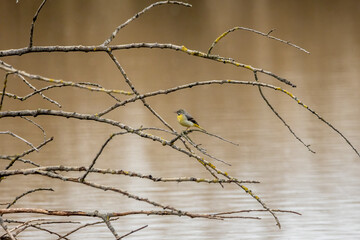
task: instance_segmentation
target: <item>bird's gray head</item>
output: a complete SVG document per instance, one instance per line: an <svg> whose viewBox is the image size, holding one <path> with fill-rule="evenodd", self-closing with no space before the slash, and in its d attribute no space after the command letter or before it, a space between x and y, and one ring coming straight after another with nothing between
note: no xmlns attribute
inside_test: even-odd
<svg viewBox="0 0 360 240"><path fill-rule="evenodd" d="M186 112L182 109L180 109L175 112L179 115L180 115L185 113Z"/></svg>

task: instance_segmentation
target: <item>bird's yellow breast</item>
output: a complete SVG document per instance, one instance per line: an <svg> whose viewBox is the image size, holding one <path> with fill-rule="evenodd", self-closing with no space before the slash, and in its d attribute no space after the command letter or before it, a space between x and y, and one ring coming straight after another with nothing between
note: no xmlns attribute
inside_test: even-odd
<svg viewBox="0 0 360 240"><path fill-rule="evenodd" d="M183 126L188 127L190 127L194 125L191 121L187 121L189 120L183 115L185 114L181 114L177 116L177 119L179 123Z"/></svg>

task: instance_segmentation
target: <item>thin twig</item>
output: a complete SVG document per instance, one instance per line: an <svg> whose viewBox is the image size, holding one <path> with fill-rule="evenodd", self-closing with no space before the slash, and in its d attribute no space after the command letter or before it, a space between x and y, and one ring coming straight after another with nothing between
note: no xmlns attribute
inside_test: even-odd
<svg viewBox="0 0 360 240"><path fill-rule="evenodd" d="M17 161L28 164L32 165L36 167L40 167L40 165L30 160L26 159L24 159L19 157L15 159L17 160L15 161ZM10 160L12 162L14 161L14 157L6 155L0 155L0 159Z"/></svg>
<svg viewBox="0 0 360 240"><path fill-rule="evenodd" d="M126 73L112 52L109 51L108 54L115 64L123 76L126 82L132 90L135 95L138 96L140 95L138 91L135 88L133 84L129 78L128 78ZM175 130L158 114L144 99L140 99L143 103L144 106L156 117L167 127L172 131L175 132Z"/></svg>
<svg viewBox="0 0 360 240"><path fill-rule="evenodd" d="M101 217L110 231L113 235L114 235L115 239L120 239L120 238L116 231L109 220L110 220L109 216L108 215L104 215Z"/></svg>
<svg viewBox="0 0 360 240"><path fill-rule="evenodd" d="M314 115L320 120L327 125L342 137L346 142L354 151L360 158L360 154L358 151L352 144L345 136L344 134L343 134L329 122L322 117L316 112L309 107L309 106L305 104L293 94L281 88L279 90L285 93L298 103L301 106L309 111Z"/></svg>
<svg viewBox="0 0 360 240"><path fill-rule="evenodd" d="M185 141L185 140L188 142L202 153L204 154L204 151L197 146L190 138L187 134L184 133L187 131L183 131L181 134L182 137L180 138L185 146L185 147L190 151L186 153L190 155L189 156L197 158L197 161L202 164L207 171L212 175L217 183L223 188L224 188L224 186L221 182L217 181L219 180L219 178L216 174L222 173L220 172L218 172L215 168L215 166L210 163L210 164L205 160L196 155L195 154L187 145ZM231 165L224 161L219 159L219 161L229 165ZM218 160L214 157L210 156L210 158Z"/></svg>
<svg viewBox="0 0 360 240"><path fill-rule="evenodd" d="M269 38L274 40L279 41L286 44L296 48L304 52L309 54L310 52L288 41L283 40L269 35L276 29L274 29L270 30L267 34L256 30L244 27L235 27L233 28L228 30L219 36L212 44L208 51L208 54L210 54L214 46L223 38L228 34L235 31L236 30L243 30L258 34Z"/></svg>
<svg viewBox="0 0 360 240"><path fill-rule="evenodd" d="M218 135L211 133L207 131L196 129L190 129L186 131L189 132L189 133L194 131L201 132L208 135L219 139L223 141L231 144L237 146L239 146L239 144L226 139Z"/></svg>
<svg viewBox="0 0 360 240"><path fill-rule="evenodd" d="M274 108L270 103L263 93L263 92L260 86L258 86L258 89L261 96L265 102L272 111L278 118L278 119L282 121L283 123L288 129L293 136L308 149L311 153L316 153L310 147L310 145L304 143L301 138L296 135L296 134L292 129L280 115ZM255 72L254 71L254 76L256 81L258 81L257 73Z"/></svg>
<svg viewBox="0 0 360 240"><path fill-rule="evenodd" d="M16 74L18 77L22 79L24 83L30 87L30 88L34 90L34 92L39 93L40 96L44 99L56 105L60 108L62 107L61 104L60 104L56 101L52 99L51 99L43 94L41 91L39 91L25 79L22 75L18 74Z"/></svg>
<svg viewBox="0 0 360 240"><path fill-rule="evenodd" d="M234 66L243 68L249 70L253 72L256 71L270 76L284 83L293 87L297 87L292 82L269 71L246 64L235 61L234 59L222 57L217 55L210 55L206 53L200 51L188 49L187 47L173 44L159 43L133 43L129 44L120 45L102 46L103 45L94 46L41 46L29 48L25 48L15 49L0 51L0 57L8 56L21 55L36 52L101 52L108 52L127 49L146 48L155 49L153 48L163 49L167 49L176 51L180 51L189 55L227 64L230 64ZM0 59L0 67L10 72L11 70L4 64Z"/></svg>
<svg viewBox="0 0 360 240"><path fill-rule="evenodd" d="M96 155L94 159L88 168L88 169L85 173L80 179L79 177L79 181L82 182L84 181L86 177L92 169L96 162L96 161L102 153L106 146L114 137L118 135L122 135L127 133L129 132L119 132L121 133L117 133L111 134L111 135L104 143L101 147L99 151Z"/></svg>
<svg viewBox="0 0 360 240"><path fill-rule="evenodd" d="M116 36L120 30L126 26L131 22L143 14L147 11L156 6L162 5L165 4L175 4L184 6L189 7L193 6L192 5L187 3L176 1L159 1L148 6L141 11L136 14L125 22L117 27L114 32L110 35L110 37L103 42L102 46L107 46Z"/></svg>
<svg viewBox="0 0 360 240"><path fill-rule="evenodd" d="M230 80L214 80L202 81L194 82L178 86L164 90L159 90L152 92L146 93L141 95L135 96L132 98L125 100L120 103L116 103L112 106L96 114L96 115L100 117L104 115L109 113L119 107L124 106L130 103L134 102L138 100L160 95L166 95L177 91L205 85L218 84L220 85L225 84L237 84L241 85L260 86L270 88L274 90L282 91L279 87L272 85L260 82L252 81L246 81L232 80L228 79Z"/></svg>
<svg viewBox="0 0 360 240"><path fill-rule="evenodd" d="M71 224L79 223L81 222L67 221L58 221L46 219L33 219L25 222L23 221L13 220L7 219L3 222L14 223L16 223L21 224L11 229L11 232L17 231L16 232L14 235L16 236L28 228L31 227L44 231L49 232L49 230L39 227L42 225L56 224L73 223ZM0 239L5 235L0 235ZM68 239L66 237L66 236L62 238ZM58 234L57 235L60 237Z"/></svg>
<svg viewBox="0 0 360 240"><path fill-rule="evenodd" d="M46 133L43 127L42 127L38 124L32 120L26 117L20 117L31 123L37 127L42 131L44 138L43 142L44 141L46 141Z"/></svg>
<svg viewBox="0 0 360 240"><path fill-rule="evenodd" d="M40 12L42 8L46 2L48 0L44 0L39 7L36 12L33 18L30 31L30 35L29 46L27 47L32 48L33 44L33 34L35 23Z"/></svg>
<svg viewBox="0 0 360 240"><path fill-rule="evenodd" d="M217 219L217 217L212 214L195 214L187 212L184 212L168 205L166 206L156 202L150 200L146 198L139 197L117 188L110 187L86 181L81 183L88 186L106 191L112 191L118 193L138 201L142 201L157 207L164 209L163 211L140 211L121 213L116 213L106 214L107 218L113 217L129 215L137 214L156 215L170 215L187 216L193 218L199 217L202 218ZM38 209L17 209L13 208L12 211L6 211L9 209L0 209L0 214L16 213L23 212L32 212L46 214L50 215L69 216L95 216L102 217L104 214L99 215L98 211L94 212L88 213L81 211L61 211ZM41 175L59 179L63 181L68 181L72 182L79 183L77 179L66 177L58 174L51 171L45 171L37 170L36 173ZM197 160L201 162L205 166L207 166L212 169L217 173L225 176L229 179L232 179L228 174L219 170L215 168L215 166L205 160L201 159L198 156ZM236 184L247 190L245 191L258 201L258 202L262 204L264 208L270 211L262 201L249 190L243 186L236 183ZM274 216L277 221L277 225L280 227L277 217L274 214ZM223 219L224 217L218 218Z"/></svg>
<svg viewBox="0 0 360 240"><path fill-rule="evenodd" d="M267 211L264 209L250 209L246 210L239 210L235 211L223 212L215 214L216 215L225 215L237 213L255 212L262 212ZM274 209L270 209L274 212L289 213L290 213L298 215L303 215L300 213L295 211L289 210Z"/></svg>
<svg viewBox="0 0 360 240"><path fill-rule="evenodd" d="M213 169L213 168L208 165L204 165L205 169L210 173L219 184L223 189L224 187L224 185L220 182L219 181L219 177L215 174L219 173Z"/></svg>
<svg viewBox="0 0 360 240"><path fill-rule="evenodd" d="M149 226L147 225L145 225L141 227L131 231L132 232L126 233L128 234L123 235L117 239L122 239L130 235L143 229Z"/></svg>
<svg viewBox="0 0 360 240"><path fill-rule="evenodd" d="M7 207L5 208L9 208L13 205L21 198L29 194L39 191L55 191L51 188L35 188L37 189L33 189L23 193L15 198L13 202L9 203Z"/></svg>
<svg viewBox="0 0 360 240"><path fill-rule="evenodd" d="M208 153L207 154L207 150L199 146L201 145L194 143L192 139L188 136L188 132L189 133L193 131L190 129L182 132L181 134L184 138L185 139L195 148L203 154L209 157L210 158L223 163L229 166L231 166L232 165L225 161L215 157ZM205 131L198 130L198 131L203 132ZM171 141L173 141L172 139Z"/></svg>
<svg viewBox="0 0 360 240"><path fill-rule="evenodd" d="M57 239L58 240L65 238L74 233L86 227L95 225L100 224L104 223L102 222L104 221L96 221L98 222L88 223L83 225L79 227L78 227L62 236ZM114 221L119 219L117 218L112 218L114 219L109 219L109 221Z"/></svg>
<svg viewBox="0 0 360 240"><path fill-rule="evenodd" d="M17 99L21 100L25 100L29 97L39 93L45 90L47 90L56 87L70 86L91 91L110 93L129 95L132 95L133 93L126 91L114 89L106 89L98 85L94 87L88 86L91 84L87 83L78 83L56 79L49 78L38 75L31 74L21 70L16 69L12 66L0 60L0 68L12 74L15 73L24 77L26 77L30 79L42 81L53 84L55 83L56 85L47 86L41 89L37 90L30 94L24 97L17 97ZM35 49L39 47L34 47L31 49ZM2 95L4 96L4 92Z"/></svg>
<svg viewBox="0 0 360 240"><path fill-rule="evenodd" d="M112 175L121 175L138 178L150 180L154 182L174 182L178 183L187 182L206 183L210 184L217 183L232 183L237 182L242 184L247 183L253 184L260 183L259 181L249 180L239 180L235 178L229 179L209 179L193 177L173 177L169 178L165 177L158 177L151 175L147 174L143 174L131 171L122 170L118 169L107 169L93 168L88 172L95 173L105 175L109 174ZM49 166L43 167L31 168L19 170L0 170L0 177L5 177L17 175L25 175L38 174L38 171L46 171L55 172L53 171L59 172L63 171L68 172L81 172L88 171L87 167L63 166Z"/></svg>
<svg viewBox="0 0 360 240"><path fill-rule="evenodd" d="M5 225L2 217L0 213L0 225L5 231L9 237L10 239L15 240L16 240L16 239L8 229L6 225Z"/></svg>
<svg viewBox="0 0 360 240"><path fill-rule="evenodd" d="M37 229L48 233L52 235L56 235L57 237L61 237L61 234L60 234L56 232L43 227L39 226L41 224L31 224L33 225L29 225L29 227L32 227ZM64 238L67 240L70 240L66 238Z"/></svg>
<svg viewBox="0 0 360 240"><path fill-rule="evenodd" d="M13 73L6 73L4 80L3 88L0 104L0 111L2 110L3 102L6 91L8 76L9 75Z"/></svg>
<svg viewBox="0 0 360 240"><path fill-rule="evenodd" d="M24 101L31 97L35 96L35 95L40 93L54 88L69 87L77 87L82 89L86 89L92 91L100 92L104 92L117 101L120 102L120 100L112 94L118 94L122 92L120 90L112 89L106 89L97 84L98 86L95 88L90 87L86 87L87 84L83 83L75 83L71 84L70 82L67 83L63 83L51 85L42 88L32 92L22 97L11 93L5 92L4 94L0 93L2 96L6 96L17 100ZM131 95L131 92L130 94L126 93L127 95ZM53 80L56 81L62 81L60 80Z"/></svg>
<svg viewBox="0 0 360 240"><path fill-rule="evenodd" d="M71 211L67 210L54 210L35 208L11 208L9 209L0 209L0 214L8 214L27 213L31 213L48 215L55 216L75 216L92 217L96 217L101 218L105 217L108 219L115 217L120 217L134 215L155 215L166 216L164 215L171 216L182 216L192 218L201 218L217 220L221 220L234 217L222 216L216 213L207 214L191 213L192 212L166 210L154 211L155 210L143 211L145 210L137 211L117 212L103 213L98 212L100 211L85 212L87 211L75 210ZM259 219L260 218L248 217L244 217L240 216L235 218Z"/></svg>
<svg viewBox="0 0 360 240"><path fill-rule="evenodd" d="M38 152L39 150L31 143L25 139L21 137L16 134L13 133L9 131L3 131L5 132L0 132L0 134L7 134L14 137L19 139L20 140L24 142L28 145L33 149Z"/></svg>
<svg viewBox="0 0 360 240"><path fill-rule="evenodd" d="M4 169L9 169L16 161L24 156L29 154L33 152L35 149L34 148L27 150L20 154L12 156L8 156L5 158L11 160L10 164ZM53 140L53 137L52 137L47 140L43 142L36 147L36 149L40 149L41 148L45 145Z"/></svg>
<svg viewBox="0 0 360 240"><path fill-rule="evenodd" d="M147 203L156 207L158 207L166 210L170 210L176 212L181 212L181 211L175 208L168 205L166 206L162 204L158 203L147 198L137 196L126 191L120 189L91 182L84 180L83 182L79 182L77 178L76 179L74 178L63 176L59 174L53 172L41 171L37 171L37 173L41 175L46 176L64 181L74 182L76 183L83 184L90 187L103 190L104 191L109 191L121 194L122 195L127 197L138 201Z"/></svg>

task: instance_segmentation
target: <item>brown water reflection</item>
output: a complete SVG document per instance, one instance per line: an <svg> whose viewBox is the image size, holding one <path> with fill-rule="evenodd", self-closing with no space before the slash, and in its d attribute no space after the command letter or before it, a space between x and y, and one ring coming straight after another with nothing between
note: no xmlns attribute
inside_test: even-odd
<svg viewBox="0 0 360 240"><path fill-rule="evenodd" d="M133 235L132 239L238 239L354 239L360 235L360 159L337 134L284 95L267 89L265 93L273 105L303 140L318 153L312 154L295 139L264 103L255 87L220 85L199 87L147 100L162 117L179 131L174 112L181 107L191 112L205 129L240 143L237 147L200 135L193 136L215 155L231 163L232 167L219 164L220 168L241 179L260 180L261 185L249 185L270 207L300 211L303 215L278 214L284 229L277 229L272 218L266 214L259 214L264 220L209 221L172 217L125 217L113 224L122 234L149 223L148 228ZM295 82L298 87L290 90L346 135L356 148L360 149L360 96L360 31L360 1L220 1L189 1L194 7L164 6L155 8L123 29L113 43L148 42L174 43L205 52L219 34L235 26L251 27L264 32L277 28L273 35L300 45L310 51L309 55L283 44L245 32L234 32L215 46L214 53L233 58L241 62L269 70ZM35 31L35 45L95 45L103 42L118 25L149 4L148 1L105 1L63 1L48 1L39 17ZM197 81L220 79L252 80L251 72L172 51L155 49L139 49L115 52L117 57L140 92L147 92ZM217 186L201 184L155 184L141 180L115 177L94 176L90 178L184 210L200 212L212 212L259 208L258 204L231 185L221 189ZM38 193L27 197L17 204L18 207L39 207L53 209L74 209L108 211L123 211L148 206L111 193L88 189L38 177L15 177L0 183L0 202L7 202L30 188L55 186L55 193ZM199 164L158 144L130 136L117 138L109 145L96 166L136 171L155 176L187 176L210 177ZM36 74L69 81L101 83L104 87L128 90L119 72L104 53L93 54L73 53L43 53L1 59L18 68ZM54 142L32 157L43 165L86 165L91 161L107 137L117 129L81 121L39 117L35 120L47 130L47 135L56 137ZM18 4L11 0L0 2L3 16L0 22L0 50L27 46L30 21L41 1L22 1ZM90 94L86 91L68 88L66 97L61 91L51 90L48 95L61 102L64 111L97 112L113 104L113 100L102 94ZM145 126L163 127L140 103L134 103L130 108L118 110L106 116L134 127ZM17 119L0 119L0 131L11 130L27 139L35 135L34 141L40 142L43 138L40 131ZM31 108L56 108L39 97L27 102L18 102L6 98L4 110ZM0 154L16 153L26 148L25 144L0 134ZM77 233L77 237L104 238L113 239L101 226ZM23 95L30 91L17 79L13 78L8 90ZM261 74L259 80L286 87ZM34 239L29 230L21 239ZM37 231L37 239L48 239L49 235L39 235Z"/></svg>

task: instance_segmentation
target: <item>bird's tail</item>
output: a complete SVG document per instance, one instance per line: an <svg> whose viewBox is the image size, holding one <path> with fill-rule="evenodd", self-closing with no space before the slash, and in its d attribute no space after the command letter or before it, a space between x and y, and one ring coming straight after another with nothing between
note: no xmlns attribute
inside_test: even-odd
<svg viewBox="0 0 360 240"><path fill-rule="evenodd" d="M207 131L205 129L201 127L197 124L194 124L194 126L204 131Z"/></svg>

